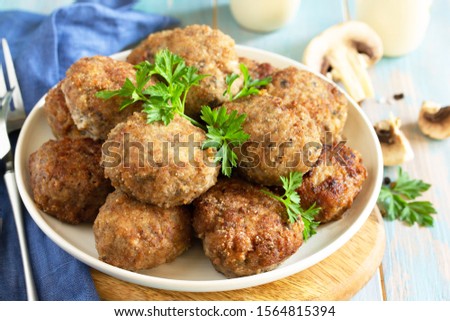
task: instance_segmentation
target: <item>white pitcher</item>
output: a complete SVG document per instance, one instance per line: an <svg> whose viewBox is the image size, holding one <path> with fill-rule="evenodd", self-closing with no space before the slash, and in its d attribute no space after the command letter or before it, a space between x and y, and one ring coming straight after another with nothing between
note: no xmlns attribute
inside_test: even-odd
<svg viewBox="0 0 450 321"><path fill-rule="evenodd" d="M424 39L430 18L430 7L433 0L355 0L355 18L368 24L379 34L383 42L385 56L400 56L411 52L417 48Z"/></svg>

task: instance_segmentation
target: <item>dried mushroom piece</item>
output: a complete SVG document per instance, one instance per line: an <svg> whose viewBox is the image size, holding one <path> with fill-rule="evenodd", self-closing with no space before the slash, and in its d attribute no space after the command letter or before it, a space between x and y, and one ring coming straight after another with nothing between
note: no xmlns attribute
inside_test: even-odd
<svg viewBox="0 0 450 321"><path fill-rule="evenodd" d="M392 166L399 165L414 158L414 153L408 140L401 130L400 131L401 122L399 118L392 117L388 120L384 120L375 124L374 128L379 139L381 146L383 157L383 162L385 166Z"/></svg>
<svg viewBox="0 0 450 321"><path fill-rule="evenodd" d="M418 123L420 130L426 135L434 139L444 139L450 137L450 106L442 107L438 104L434 102L428 101L424 101L419 114Z"/></svg>
<svg viewBox="0 0 450 321"><path fill-rule="evenodd" d="M373 87L369 76L366 69L377 62L383 56L383 48L381 39L375 31L366 24L358 21L349 21L331 27L320 34L309 43L304 53L303 62L315 70L327 76L331 76L334 81L341 81L352 98L359 102L363 100L374 96Z"/></svg>

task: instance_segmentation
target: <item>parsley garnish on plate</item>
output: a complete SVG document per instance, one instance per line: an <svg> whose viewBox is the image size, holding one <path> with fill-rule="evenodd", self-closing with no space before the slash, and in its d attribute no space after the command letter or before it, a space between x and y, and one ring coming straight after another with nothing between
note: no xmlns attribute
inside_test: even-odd
<svg viewBox="0 0 450 321"><path fill-rule="evenodd" d="M258 88L266 85L270 83L272 79L270 76L263 79L252 79L248 71L248 69L245 65L241 63L240 65L240 69L242 73L243 77L243 86L241 90L235 95L232 94L231 89L232 85L239 77L239 75L234 73L226 76L226 80L227 88L222 95L224 96L228 95L230 101L231 101L254 94L258 94L260 91Z"/></svg>
<svg viewBox="0 0 450 321"><path fill-rule="evenodd" d="M238 115L237 111L233 111L228 114L226 108L222 106L222 107L213 110L208 106L203 106L201 112L201 118L207 125L207 140L204 141L202 147L204 149L212 147L216 149L215 163L222 162L222 173L230 178L231 174L232 168L237 166L237 155L234 153L233 148L242 144L249 139L249 135L242 130L242 125L246 118L246 114L242 114Z"/></svg>
<svg viewBox="0 0 450 321"><path fill-rule="evenodd" d="M314 221L314 218L320 210L320 207L316 207L315 203L305 211L300 205L300 197L296 190L302 185L302 172L290 172L288 177L279 176L283 185L284 193L282 196L278 196L267 190L262 190L262 192L281 202L286 208L289 223L293 223L296 222L300 216L304 224L303 237L305 241L315 234L318 226L319 222Z"/></svg>
<svg viewBox="0 0 450 321"><path fill-rule="evenodd" d="M400 166L398 169L398 177L396 182L392 182L386 185L382 186L378 199L378 204L382 212L388 220L395 220L395 219L403 221L410 225L416 223L422 226L433 226L434 219L431 215L437 213L431 202L427 201L412 201L416 198L429 189L431 185L417 179L411 179L408 174Z"/></svg>

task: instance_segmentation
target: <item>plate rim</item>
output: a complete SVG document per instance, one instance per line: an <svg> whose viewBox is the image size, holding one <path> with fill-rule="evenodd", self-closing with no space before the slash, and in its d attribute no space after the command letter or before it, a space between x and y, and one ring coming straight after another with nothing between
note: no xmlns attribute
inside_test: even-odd
<svg viewBox="0 0 450 321"><path fill-rule="evenodd" d="M28 193L24 183L26 179L21 170L16 170L18 189L26 209L40 229L58 246L77 259L92 268L121 280L149 287L174 291L203 292L212 292L234 290L252 287L282 279L306 269L322 261L342 247L345 243L351 239L366 221L375 206L381 184L383 172L381 148L372 125L366 114L362 111L358 104L339 86L324 76L297 61L273 52L242 45L236 45L239 56L260 55L267 57L273 57L278 60L301 69L307 70L331 84L341 92L370 129L371 136L375 142L377 158L375 162L378 166L374 183L375 187L358 218L335 240L306 259L287 266L281 267L264 273L236 278L215 280L179 280L142 274L122 269L101 261L84 252L58 234L42 217L39 210ZM22 150L25 134L29 130L28 125L35 114L42 111L42 106L45 100L46 93L34 106L27 118L19 135L16 150ZM15 169L21 168L22 164L21 153L15 153ZM111 55L111 57L117 59L128 54L132 50L127 50Z"/></svg>

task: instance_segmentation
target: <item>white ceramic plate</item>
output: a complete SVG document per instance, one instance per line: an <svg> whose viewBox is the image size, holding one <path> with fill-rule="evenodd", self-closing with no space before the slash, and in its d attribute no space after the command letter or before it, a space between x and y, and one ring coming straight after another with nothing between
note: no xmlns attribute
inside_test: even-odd
<svg viewBox="0 0 450 321"><path fill-rule="evenodd" d="M257 275L231 279L226 278L215 270L203 253L201 244L198 240L191 249L171 263L153 269L137 272L132 272L104 263L98 259L92 227L88 224L75 226L63 223L40 211L33 201L29 182L28 159L30 154L35 151L47 140L54 138L48 125L42 107L45 97L40 100L28 117L21 131L17 146L15 161L18 187L25 205L34 220L47 236L63 249L81 261L96 269L119 279L146 286L168 290L204 292L232 290L259 285L283 278L303 270L323 260L337 250L357 232L366 220L375 205L381 184L382 174L382 162L381 153L377 138L370 122L357 105L345 94L349 101L349 112L344 134L348 139L347 144L361 153L368 172L368 178L365 182L362 190L351 208L341 220L321 226L316 234L301 247L298 251L275 270ZM243 46L237 46L238 55L269 63L277 67L295 66L299 68L307 68L300 63L276 54ZM123 52L112 56L123 61L129 52Z"/></svg>

